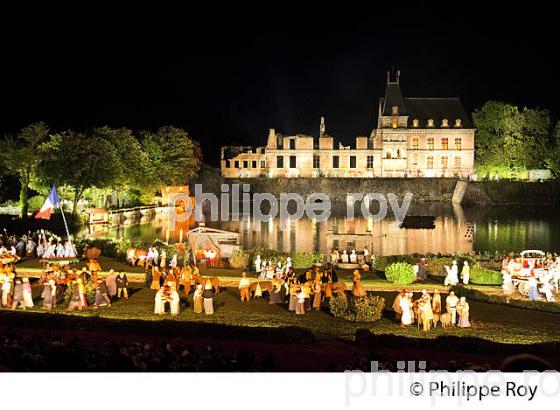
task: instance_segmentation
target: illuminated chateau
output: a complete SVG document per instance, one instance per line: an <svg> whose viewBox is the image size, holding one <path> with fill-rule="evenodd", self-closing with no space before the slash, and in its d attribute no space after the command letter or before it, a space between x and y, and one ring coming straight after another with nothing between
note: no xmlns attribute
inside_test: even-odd
<svg viewBox="0 0 560 410"><path fill-rule="evenodd" d="M326 133L325 118L321 118L319 136L297 135L287 136L270 129L266 147L223 147L221 153L221 171L225 178L276 177L466 177L474 172L474 127L458 98L406 98L402 96L398 72L393 80L388 73L385 96L379 103L377 125L369 137L358 136L353 147L335 143L334 138Z"/></svg>

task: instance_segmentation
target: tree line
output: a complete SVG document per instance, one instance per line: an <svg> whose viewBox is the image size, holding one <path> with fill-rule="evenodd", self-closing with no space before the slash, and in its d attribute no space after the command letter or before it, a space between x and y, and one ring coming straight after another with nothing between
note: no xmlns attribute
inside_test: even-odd
<svg viewBox="0 0 560 410"><path fill-rule="evenodd" d="M44 122L37 122L23 128L15 135L5 135L0 141L0 174L4 180L17 177L20 184L19 202L22 217L28 216L30 191L34 190L45 194L54 183L59 189L59 195L71 201L73 213L77 211L79 202L88 190L100 190L106 194L110 193L116 196L118 205L126 193L132 193L147 200L163 186L187 184L189 180L197 175L202 159L202 153L198 142L192 139L185 130L172 126L164 126L154 131L145 130L134 132L127 128L100 127L77 131L71 129L60 132L52 132Z"/></svg>
<svg viewBox="0 0 560 410"><path fill-rule="evenodd" d="M475 136L475 165L477 173L483 176L497 174L503 177L518 177L530 169L550 169L555 177L559 177L560 167L560 121L554 125L549 111L545 109L525 107L521 109L515 105L496 101L489 101L473 112L473 122L477 130Z"/></svg>

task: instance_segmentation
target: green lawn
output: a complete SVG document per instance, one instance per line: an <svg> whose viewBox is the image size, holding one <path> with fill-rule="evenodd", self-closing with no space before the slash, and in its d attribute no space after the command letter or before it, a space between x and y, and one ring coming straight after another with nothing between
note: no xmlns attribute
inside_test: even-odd
<svg viewBox="0 0 560 410"><path fill-rule="evenodd" d="M144 269L140 267L131 267L124 263L120 262L113 258L102 256L98 260L103 271L108 271L113 268L116 271L123 271L127 272L140 273L144 272ZM34 258L32 259L26 259L16 264L17 269L23 271L28 271L32 272L35 271L39 272L43 269L43 265L38 261L40 260ZM85 266L85 260L77 264L72 265L80 269Z"/></svg>
<svg viewBox="0 0 560 410"><path fill-rule="evenodd" d="M119 300L110 307L93 310L68 312L62 307L50 313L88 317L93 316L102 318L121 319L135 319L143 321L160 321L164 319L185 322L203 322L235 326L258 327L298 327L312 332L318 339L339 339L352 340L357 329L367 329L374 334L387 334L418 338L433 338L443 335L468 336L503 343L517 343L560 342L560 314L548 313L516 308L510 306L471 302L471 316L473 327L466 329L455 328L445 329L438 328L426 334L415 327L403 329L392 319L393 313L387 309L384 318L374 323L354 323L332 317L328 311L328 306L324 306L322 311L313 311L305 315L300 316L288 311L285 306L271 305L263 298L244 303L240 303L237 288L225 288L215 299L215 315L194 314L192 307L192 294L188 299L182 294L181 314L174 318L169 315L162 317L153 314L153 307L155 291L144 288L134 288L130 300ZM386 305L391 307L395 292L372 292L386 298ZM28 312L43 312L40 308L36 307ZM121 325L126 328L126 321Z"/></svg>

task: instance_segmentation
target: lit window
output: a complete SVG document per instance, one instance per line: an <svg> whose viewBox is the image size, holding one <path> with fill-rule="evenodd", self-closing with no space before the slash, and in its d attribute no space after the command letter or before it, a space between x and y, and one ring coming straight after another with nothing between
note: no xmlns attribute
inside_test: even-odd
<svg viewBox="0 0 560 410"><path fill-rule="evenodd" d="M427 145L429 150L433 150L434 148L434 138L428 138L427 141Z"/></svg>
<svg viewBox="0 0 560 410"><path fill-rule="evenodd" d="M419 120L417 119L413 119L413 126L414 128L418 128L419 126Z"/></svg>
<svg viewBox="0 0 560 410"><path fill-rule="evenodd" d="M442 138L441 143L441 149L444 150L448 150L448 138Z"/></svg>
<svg viewBox="0 0 560 410"><path fill-rule="evenodd" d="M456 119L455 122L455 127L458 128L462 127L462 126L461 122L462 123L461 119Z"/></svg>
<svg viewBox="0 0 560 410"><path fill-rule="evenodd" d="M417 150L419 147L419 139L418 137L414 137L412 140L412 149Z"/></svg>
<svg viewBox="0 0 560 410"><path fill-rule="evenodd" d="M429 169L433 169L434 161L433 157L432 156L428 156L427 159L427 168Z"/></svg>
<svg viewBox="0 0 560 410"><path fill-rule="evenodd" d="M399 110L398 106L393 106L392 109L392 115L397 115L399 114Z"/></svg>
<svg viewBox="0 0 560 410"><path fill-rule="evenodd" d="M392 128L398 128L398 119L394 118L396 119L392 119Z"/></svg>
<svg viewBox="0 0 560 410"><path fill-rule="evenodd" d="M432 119L428 119L428 125L426 126L430 127L434 127L434 120Z"/></svg>
<svg viewBox="0 0 560 410"><path fill-rule="evenodd" d="M461 167L461 158L460 156L456 156L454 160L454 167L460 169Z"/></svg>
<svg viewBox="0 0 560 410"><path fill-rule="evenodd" d="M455 138L455 149L457 150L461 150L462 148L462 139L460 138Z"/></svg>
<svg viewBox="0 0 560 410"><path fill-rule="evenodd" d="M448 167L448 158L447 156L443 156L441 159L441 166L444 170L445 169Z"/></svg>
<svg viewBox="0 0 560 410"><path fill-rule="evenodd" d="M448 119L443 119L442 122L441 126L444 128L450 127L449 126Z"/></svg>
<svg viewBox="0 0 560 410"><path fill-rule="evenodd" d="M413 160L412 162L413 166L418 166L418 154L413 154Z"/></svg>

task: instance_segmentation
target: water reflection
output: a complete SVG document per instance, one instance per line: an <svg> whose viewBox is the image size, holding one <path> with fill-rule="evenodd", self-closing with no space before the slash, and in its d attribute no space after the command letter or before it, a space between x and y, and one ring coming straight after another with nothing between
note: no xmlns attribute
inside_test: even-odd
<svg viewBox="0 0 560 410"><path fill-rule="evenodd" d="M260 224L260 230L255 230L252 221L208 222L206 225L240 233L240 239L244 247L265 247L287 252L295 251L328 253L333 247L362 249L367 246L373 254L382 255L413 253L447 253L481 251L537 249L560 251L560 223L556 210L552 209L535 211L531 209L504 207L475 207L465 208L456 205L437 203L411 204L407 215L436 215L435 229L393 229L394 218L388 216L384 221L374 221L370 218L358 217L348 221L344 212L334 212L327 221L320 222L307 218L288 221L286 229L281 231L278 217ZM102 238L123 238L148 242L158 239L176 242L183 239L190 223L185 222L170 230L166 214L160 214L147 223L116 228L83 231L80 236L92 236Z"/></svg>

